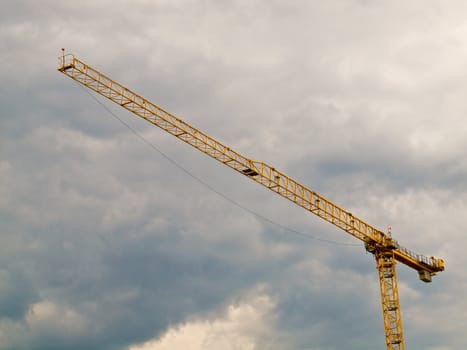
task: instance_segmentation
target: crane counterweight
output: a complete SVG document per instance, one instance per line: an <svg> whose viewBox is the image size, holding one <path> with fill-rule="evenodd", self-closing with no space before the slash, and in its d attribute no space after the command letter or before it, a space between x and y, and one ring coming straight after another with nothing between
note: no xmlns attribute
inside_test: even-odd
<svg viewBox="0 0 467 350"><path fill-rule="evenodd" d="M432 276L430 272L426 270L418 270L419 278L421 281L426 282L428 283L432 281Z"/></svg>

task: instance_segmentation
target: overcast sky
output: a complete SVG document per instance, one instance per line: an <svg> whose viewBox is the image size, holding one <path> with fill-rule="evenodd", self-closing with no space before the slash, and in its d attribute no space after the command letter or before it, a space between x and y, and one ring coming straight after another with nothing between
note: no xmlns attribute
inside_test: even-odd
<svg viewBox="0 0 467 350"><path fill-rule="evenodd" d="M467 32L465 1L241 1L111 0L90 1L19 0L2 2L0 21L0 349L207 350L290 350L385 349L377 272L374 260L354 238L294 205L117 106L91 94L55 69L62 48L253 160L263 160L381 229L391 224L393 235L402 245L417 252L444 258L447 268L426 285L418 280L417 273L399 263L398 274L406 348L413 350L454 350L467 348L467 254L467 156ZM117 120L116 115L135 130L140 137Z"/></svg>

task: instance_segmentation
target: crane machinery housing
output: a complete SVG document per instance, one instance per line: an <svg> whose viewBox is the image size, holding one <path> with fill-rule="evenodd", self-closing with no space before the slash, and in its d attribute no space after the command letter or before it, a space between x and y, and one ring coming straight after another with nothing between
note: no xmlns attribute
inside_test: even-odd
<svg viewBox="0 0 467 350"><path fill-rule="evenodd" d="M381 231L329 200L266 163L249 159L196 128L103 74L72 55L63 53L59 58L58 71L70 77L79 83L116 103L129 111L155 125L222 163L310 212L334 225L363 242L366 250L374 255L379 279L386 348L390 350L405 350L396 271L396 261L401 263L417 271L421 281L430 282L435 274L444 270L444 260L418 254L404 247L391 237L390 233Z"/></svg>

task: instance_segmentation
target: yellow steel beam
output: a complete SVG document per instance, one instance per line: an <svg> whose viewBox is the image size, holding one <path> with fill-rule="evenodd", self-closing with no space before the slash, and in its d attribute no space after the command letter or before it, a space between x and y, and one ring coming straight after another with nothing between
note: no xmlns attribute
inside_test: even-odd
<svg viewBox="0 0 467 350"><path fill-rule="evenodd" d="M325 220L331 223L374 248L386 248L391 247L395 249L395 258L410 267L418 271L423 270L433 275L437 272L444 270L444 264L442 260L417 254L405 248L386 234L312 190L306 187L268 164L250 159L240 154L153 103L120 84L71 55L60 56L58 70L87 87L104 96L128 110L228 166Z"/></svg>

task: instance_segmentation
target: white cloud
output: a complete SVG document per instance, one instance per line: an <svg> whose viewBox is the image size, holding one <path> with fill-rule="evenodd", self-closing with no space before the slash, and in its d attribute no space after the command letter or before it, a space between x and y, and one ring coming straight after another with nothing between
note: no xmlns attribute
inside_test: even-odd
<svg viewBox="0 0 467 350"><path fill-rule="evenodd" d="M84 317L68 306L59 305L49 301L42 301L32 305L26 318L26 322L33 332L38 332L57 333L80 334L87 328L87 323Z"/></svg>
<svg viewBox="0 0 467 350"><path fill-rule="evenodd" d="M128 350L215 350L219 349L232 350L243 349L247 350L272 349L280 349L279 344L273 341L277 336L274 327L274 313L275 303L268 294L251 295L247 300L228 305L223 313L209 319L194 319L182 324L173 326L158 338L139 345L130 346Z"/></svg>

